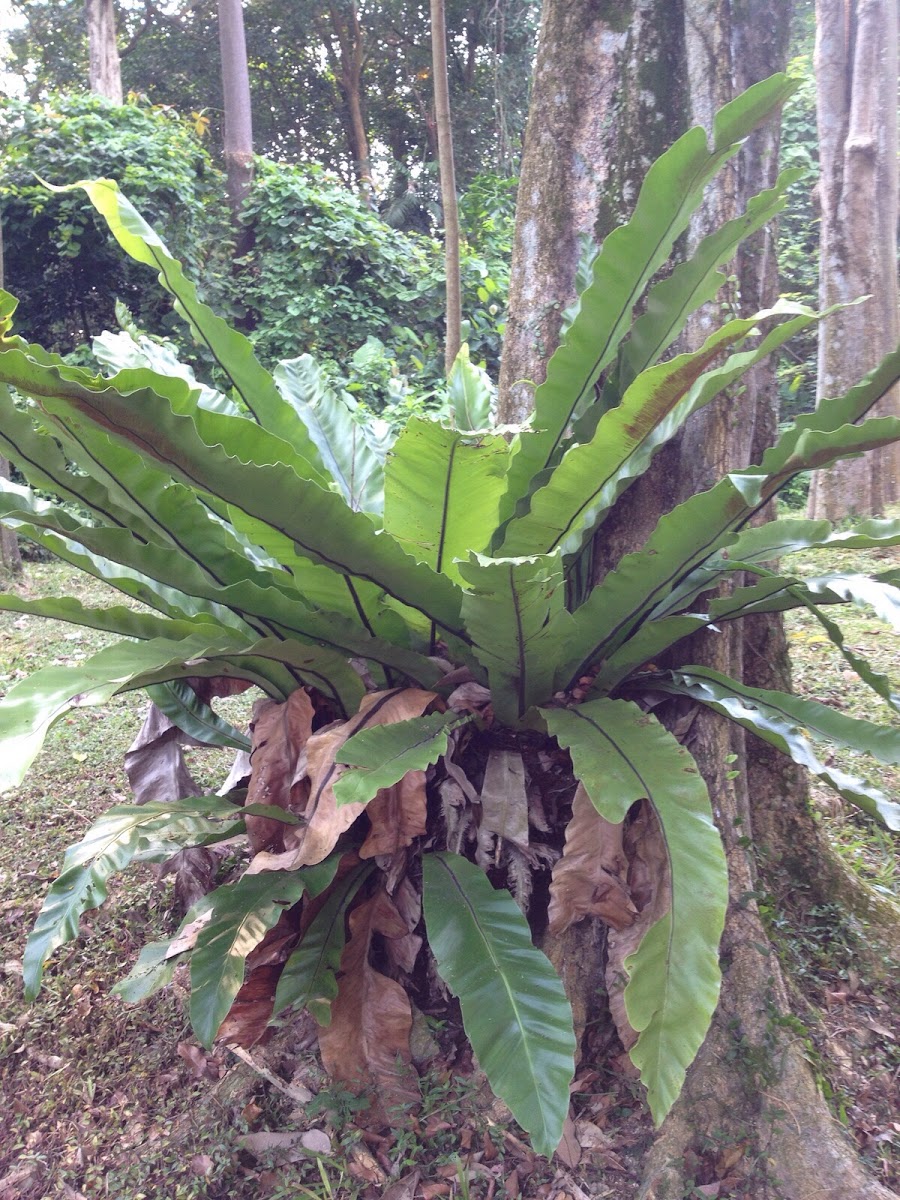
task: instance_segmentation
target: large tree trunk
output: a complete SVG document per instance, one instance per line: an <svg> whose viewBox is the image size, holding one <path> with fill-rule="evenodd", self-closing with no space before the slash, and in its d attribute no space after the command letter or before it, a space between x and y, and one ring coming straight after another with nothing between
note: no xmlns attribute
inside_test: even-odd
<svg viewBox="0 0 900 1200"><path fill-rule="evenodd" d="M626 31L614 33L592 0L573 0L569 3L544 3L518 193L515 247L511 267L509 316L505 334L500 379L500 420L510 423L523 421L530 411L534 384L542 383L550 354L558 341L562 310L572 299L581 235L594 234L600 182L586 164L601 164L600 143L607 113L615 94L615 77L609 70L610 44L625 46Z"/></svg>
<svg viewBox="0 0 900 1200"><path fill-rule="evenodd" d="M820 165L820 298L823 307L869 295L867 302L847 309L822 325L819 335L817 399L838 394L878 362L900 339L896 259L897 253L898 185L897 150L898 17L896 0L817 0L816 78ZM895 446L838 464L813 480L809 512L816 518L841 519L852 513L877 514L900 497L900 447ZM874 415L900 415L900 389L894 389L877 408Z"/></svg>
<svg viewBox="0 0 900 1200"><path fill-rule="evenodd" d="M249 192L252 180L252 156L253 152L250 86L242 6L241 0L218 0L218 14L225 121L224 144L228 199L236 225L239 225L241 207Z"/></svg>
<svg viewBox="0 0 900 1200"><path fill-rule="evenodd" d="M119 55L116 37L116 17L114 0L85 0L85 13L88 33L89 51L89 86L91 91L107 98L116 104L122 104L123 96Z"/></svg>
<svg viewBox="0 0 900 1200"><path fill-rule="evenodd" d="M601 6L545 0L532 111L526 141L513 273L513 309L505 351L500 421L522 420L531 391L515 382L526 377L538 381L557 342L560 309L572 301L578 232L592 230L601 241L624 207L629 210L635 200L635 181L670 136L672 120L709 125L716 109L748 85L785 65L790 7L749 0L738 9L725 0L621 0ZM694 755L710 790L729 861L731 900L723 943L724 981L719 1011L679 1099L645 1160L643 1196L678 1198L690 1193L696 1164L722 1157L745 1197L781 1197L785 1200L889 1195L868 1179L817 1090L814 1077L787 1025L788 991L753 898L765 883L747 850L747 836L763 837L774 873L802 872L802 884L817 894L836 874L806 810L803 779L732 726L703 711L690 720L681 706L672 705L672 720ZM643 541L662 512L729 470L755 460L772 439L777 419L775 383L770 368L757 368L738 397L726 397L695 416L678 442L667 449L603 530L597 572ZM694 640L680 661L699 661L760 686L784 686L788 665L780 621L759 618L747 634L735 628ZM744 152L712 187L687 239L694 245L710 225L740 212L748 196L774 182L779 134L774 125L754 135ZM586 985L601 979L603 939L585 923L546 948L566 980L578 1018L592 1018ZM725 300L748 314L772 302L778 285L770 231L763 231L745 246L732 269L737 283ZM684 338L695 345L721 313L715 309L694 318ZM595 954L593 973L585 964Z"/></svg>
<svg viewBox="0 0 900 1200"><path fill-rule="evenodd" d="M445 370L449 375L460 349L461 332L460 236L449 93L445 7L443 0L431 0L431 28L434 92L445 253L446 303Z"/></svg>

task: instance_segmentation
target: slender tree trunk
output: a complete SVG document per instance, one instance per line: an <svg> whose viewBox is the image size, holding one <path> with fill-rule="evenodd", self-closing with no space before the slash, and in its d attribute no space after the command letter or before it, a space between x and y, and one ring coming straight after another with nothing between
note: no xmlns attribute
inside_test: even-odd
<svg viewBox="0 0 900 1200"><path fill-rule="evenodd" d="M504 354L500 420L520 421L530 406L530 389L515 382L525 377L538 381L557 342L560 310L573 299L578 232L593 231L601 241L620 214L634 205L636 181L672 134L672 120L709 125L714 111L743 88L784 66L791 7L747 0L739 7L728 0L613 0L605 4L545 0L532 107L522 168L513 272L513 307ZM729 863L731 900L723 942L724 976L720 1007L682 1094L645 1159L642 1198L673 1200L689 1194L696 1180L691 1164L708 1163L713 1178L737 1177L740 1195L751 1200L825 1200L889 1195L868 1179L816 1088L814 1077L789 1029L788 990L753 898L762 885L746 839L759 836L784 877L801 870L803 886L815 893L834 877L817 834L805 811L805 784L797 771L709 712L692 714L679 703L670 706L670 720L695 757L711 793ZM749 377L740 397L725 397L693 417L682 437L659 456L653 470L628 493L620 515L603 526L598 572L644 540L661 513L728 470L756 460L776 428L776 391L770 368L760 368ZM748 635L736 628L695 640L680 661L699 661L760 686L783 686L787 669L786 645L779 620L759 618ZM738 213L751 193L773 183L779 138L774 125L755 134L742 155L711 189L687 239L693 246L713 222ZM546 949L566 980L577 1018L592 1020L590 989L602 977L604 940L588 920ZM744 247L732 270L738 282L721 300L747 314L772 302L777 283L770 231L763 231ZM714 310L694 318L684 338L694 342L722 315Z"/></svg>
<svg viewBox="0 0 900 1200"><path fill-rule="evenodd" d="M461 347L461 312L460 239L448 78L446 25L444 0L431 0L431 21L433 76L444 236L446 287L446 316L445 371L449 375Z"/></svg>
<svg viewBox="0 0 900 1200"><path fill-rule="evenodd" d="M820 297L823 307L869 295L868 301L836 315L819 328L817 398L835 395L876 364L900 339L897 279L898 170L897 153L898 14L896 0L816 0L817 32L815 59L821 176ZM900 497L900 447L892 447L838 464L813 480L809 512L815 518L842 519L851 513L876 514ZM900 415L900 389L896 389L876 408L876 415Z"/></svg>
<svg viewBox="0 0 900 1200"><path fill-rule="evenodd" d="M352 0L344 13L337 4L329 4L329 11L333 33L340 53L335 56L330 38L325 38L325 43L331 53L346 108L345 126L355 175L361 199L369 206L374 206L375 192L372 174L371 156L363 98L363 73L365 62L365 39L356 3Z"/></svg>
<svg viewBox="0 0 900 1200"><path fill-rule="evenodd" d="M241 0L218 0L219 31L225 119L224 146L228 198L236 227L240 228L240 211L251 187L253 147L250 86L242 5ZM242 249L238 246L238 257Z"/></svg>
<svg viewBox="0 0 900 1200"><path fill-rule="evenodd" d="M116 17L114 0L85 0L85 12L88 32L89 54L89 86L91 91L107 98L116 104L122 104L123 96L119 55L116 37Z"/></svg>
<svg viewBox="0 0 900 1200"><path fill-rule="evenodd" d="M20 575L22 571L22 560L18 540L14 532L5 526L0 526L0 575L15 576ZM0 226L0 288L4 288L4 264L2 223ZM0 455L0 479L9 480L10 476L10 465L7 459Z"/></svg>

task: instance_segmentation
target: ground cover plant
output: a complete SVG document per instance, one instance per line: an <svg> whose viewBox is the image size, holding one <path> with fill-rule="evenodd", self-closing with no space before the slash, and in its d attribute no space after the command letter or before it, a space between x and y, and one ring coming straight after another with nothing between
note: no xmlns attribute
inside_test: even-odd
<svg viewBox="0 0 900 1200"><path fill-rule="evenodd" d="M573 1019L559 978L533 942L530 922L553 936L588 915L600 915L616 932L608 986L618 991L619 1027L657 1123L671 1107L715 1009L728 879L709 797L691 757L655 714L670 694L709 706L776 745L874 818L896 829L899 807L875 785L835 767L816 745L835 742L896 765L898 731L802 697L759 691L692 664L652 665L690 633L749 615L803 608L886 706L896 706L889 680L848 643L827 611L863 601L896 620L897 573L786 576L767 565L789 549L890 547L900 542L900 522L871 520L849 530L797 519L749 524L797 473L897 439L900 422L864 416L900 375L900 350L851 390L798 420L764 456L665 515L645 546L592 587L584 554L622 493L687 419L819 314L792 304L722 325L699 350L659 362L693 309L714 296L736 244L780 209L791 175L699 245L694 258L652 284L715 172L791 89L778 78L754 88L718 114L712 142L693 129L653 166L631 221L607 239L525 430L493 430L485 379L462 357L451 378L452 424L413 419L394 441L370 437L305 356L266 373L246 340L206 309L160 240L108 180L81 184L129 255L151 265L233 386L230 396L199 385L157 355L105 377L74 367L10 334L0 346L0 376L27 400L2 397L2 449L49 502L27 487L4 485L0 513L10 526L154 610L5 595L3 607L107 631L126 638L75 665L47 667L11 688L0 709L3 783L17 786L54 721L122 692L146 687L157 705L129 759L137 803L115 805L68 852L30 936L23 963L27 996L37 995L46 962L106 897L112 876L133 861L162 862L179 853L182 883L200 893L174 936L149 944L119 991L130 1000L156 993L189 963L191 1024L200 1044L256 1042L272 1018L304 1008L315 1018L322 1060L333 1078L367 1094L374 1115L414 1109L421 1091L410 1048L417 1013L443 986L458 998L467 1035L491 1086L547 1157L561 1142L574 1067ZM253 751L229 796L189 794L178 744L188 738ZM248 685L260 688L249 741L207 703ZM218 846L225 847L229 873L213 891ZM649 285L645 315L633 319L634 302ZM6 296L1 313L8 333L15 302ZM250 861L233 847L245 835Z"/></svg>

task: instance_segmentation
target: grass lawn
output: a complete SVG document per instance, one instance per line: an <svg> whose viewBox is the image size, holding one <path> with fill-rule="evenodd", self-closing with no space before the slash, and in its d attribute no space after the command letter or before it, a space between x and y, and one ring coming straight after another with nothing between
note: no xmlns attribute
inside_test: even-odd
<svg viewBox="0 0 900 1200"><path fill-rule="evenodd" d="M354 1099L320 1078L305 1027L281 1033L266 1056L274 1084L224 1050L208 1055L194 1044L184 1010L184 980L133 1008L109 992L147 941L171 932L177 923L167 886L142 867L113 880L107 903L82 919L82 937L53 955L37 1002L27 1007L22 1000L21 961L25 938L65 851L102 811L129 796L121 758L140 725L145 699L137 694L115 698L100 708L67 715L50 733L44 752L23 786L5 796L0 820L0 1200L95 1197L341 1197L381 1197L398 1177L408 1185L390 1192L391 1200L439 1197L579 1196L578 1186L590 1185L592 1196L633 1194L632 1154L648 1132L631 1082L622 1078L588 1109L598 1143L575 1168L537 1162L499 1116L472 1103L471 1083L437 1070L426 1082L424 1108L413 1128L379 1140L354 1126ZM825 919L822 931L800 934L816 947L814 988L822 1021L809 1032L812 1051L821 1051L822 1086L883 1179L896 1184L884 1101L871 1092L870 1078L889 1080L900 1064L896 1025L890 1028L890 996L855 977L845 958L831 956ZM884 705L860 683L809 613L790 616L788 627L798 693L826 701L851 715L872 717ZM0 612L0 691L44 664L77 662L105 643L104 635L37 618ZM817 789L813 800L831 838L853 870L884 893L897 894L897 841ZM881 672L897 675L898 636L866 610L843 609L846 643ZM26 596L74 595L87 606L108 603L109 589L59 564L29 564L21 588ZM845 570L883 570L898 560L896 552L793 555L788 568L800 575ZM191 769L200 782L214 787L227 769L228 752L191 751ZM300 1107L288 1062L303 1064L303 1084L318 1093L312 1103ZM868 1030L860 1045L839 1036L829 1014L839 1007L843 1024ZM900 798L900 771L882 768L871 778ZM250 701L241 696L227 714L233 721L247 715ZM829 1063L825 1052L837 1049L850 1060L846 1070ZM835 756L838 767L863 773L864 767L850 756ZM318 1142L302 1135L311 1128L321 1133ZM589 1077L584 1090L602 1091ZM420 1170L419 1190L409 1176Z"/></svg>

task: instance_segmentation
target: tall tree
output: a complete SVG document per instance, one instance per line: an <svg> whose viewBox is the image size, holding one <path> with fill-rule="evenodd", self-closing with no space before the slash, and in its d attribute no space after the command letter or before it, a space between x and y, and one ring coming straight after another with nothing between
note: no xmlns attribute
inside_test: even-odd
<svg viewBox="0 0 900 1200"><path fill-rule="evenodd" d="M361 196L366 203L374 203L371 157L365 110L363 75L368 55L365 34L355 0L348 3L329 3L327 20L323 14L316 24L343 98L342 117L354 173Z"/></svg>
<svg viewBox="0 0 900 1200"><path fill-rule="evenodd" d="M250 85L242 4L241 0L218 0L219 33L225 121L224 138L224 150L228 197L234 219L238 223L241 208L251 186L253 146Z"/></svg>
<svg viewBox="0 0 900 1200"><path fill-rule="evenodd" d="M559 337L563 309L574 299L580 237L604 238L623 206L633 206L636 179L675 124L711 125L713 112L739 90L785 65L790 8L751 0L739 7L715 0L618 0L599 6L588 0L545 0L523 165L500 421L521 421L528 411L532 380L539 382ZM696 715L686 727L677 708L669 719L698 762L715 803L728 859L732 897L723 941L724 981L719 1010L681 1096L645 1161L644 1197L684 1196L691 1187L691 1169L710 1145L739 1144L742 1196L804 1198L884 1197L889 1193L866 1177L853 1152L837 1130L790 1028L788 990L753 898L761 887L811 903L865 904L830 855L805 807L805 782L794 768L786 770L710 715ZM598 577L625 551L643 543L661 515L687 495L704 489L719 472L757 461L777 426L775 385L771 374L757 367L740 395L723 398L694 416L680 439L662 453L647 478L629 492L621 516L604 525L593 568ZM693 658L762 688L784 683L787 669L784 635L778 619L760 618L748 637L732 632L704 636L686 652ZM772 183L777 157L777 129L771 126L756 135L708 195L689 236L695 244L715 219L737 217L749 195ZM575 1011L584 1023L598 1020L596 980L615 960L596 921L575 926L547 950L566 980ZM735 284L723 288L718 301L752 313L772 302L777 284L771 234L757 233L731 268ZM695 347L715 315L701 313L682 336ZM745 848L748 830L768 851L765 863L752 863ZM754 1178L753 1163L767 1164Z"/></svg>
<svg viewBox="0 0 900 1200"><path fill-rule="evenodd" d="M379 174L392 173L398 195L404 195L411 180L426 200L436 199L436 174L421 168L437 159L429 85L430 35L427 4L406 5L399 0L380 0L376 3L345 0L256 0L243 11L248 53L254 65L254 141L257 151L285 161L314 161L339 174L350 187L359 188L359 169L377 152ZM515 167L526 110L539 0L454 0L447 8L450 94L456 123L457 175L463 189L473 175L495 170L508 174ZM218 33L215 0L117 0L124 88L184 112L207 110L213 143L220 139L221 87L216 51ZM88 72L83 0L10 0L20 21L10 35L9 68L24 79L28 99L39 100L58 88L78 87Z"/></svg>
<svg viewBox="0 0 900 1200"><path fill-rule="evenodd" d="M117 43L115 0L85 0L85 15L88 33L89 55L89 90L110 99L113 103L122 104L123 94L119 53Z"/></svg>
<svg viewBox="0 0 900 1200"><path fill-rule="evenodd" d="M815 56L820 166L820 296L823 307L870 296L864 304L848 308L821 327L819 342L817 400L831 396L877 362L887 347L895 345L900 334L897 275L898 172L897 159L898 12L895 0L816 0L817 31ZM813 479L809 512L816 518L840 519L852 513L876 514L900 497L900 451L892 448L843 463ZM900 394L896 391L881 404L881 415L900 414Z"/></svg>
<svg viewBox="0 0 900 1200"><path fill-rule="evenodd" d="M446 317L445 366L448 376L461 346L461 318L460 237L447 62L447 39L444 0L431 0L431 17L433 78L444 240L446 284Z"/></svg>

